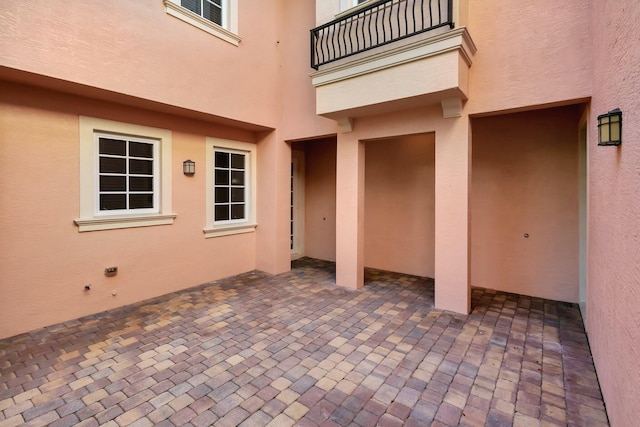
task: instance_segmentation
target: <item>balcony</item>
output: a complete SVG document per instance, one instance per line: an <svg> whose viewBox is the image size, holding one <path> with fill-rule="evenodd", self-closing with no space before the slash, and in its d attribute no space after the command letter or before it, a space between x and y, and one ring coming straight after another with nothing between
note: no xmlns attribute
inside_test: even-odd
<svg viewBox="0 0 640 427"><path fill-rule="evenodd" d="M468 99L468 73L476 48L465 26L457 28L454 21L460 14L460 0L380 0L340 16L334 20L311 30L310 46L311 54L311 67L316 70L311 76L316 92L316 114L337 120L437 103L442 103L446 116L458 116L462 101Z"/></svg>

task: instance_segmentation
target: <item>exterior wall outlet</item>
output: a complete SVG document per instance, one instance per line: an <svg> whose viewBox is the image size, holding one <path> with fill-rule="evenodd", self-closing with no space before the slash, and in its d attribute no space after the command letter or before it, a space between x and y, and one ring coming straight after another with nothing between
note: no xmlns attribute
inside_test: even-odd
<svg viewBox="0 0 640 427"><path fill-rule="evenodd" d="M105 275L108 276L114 276L117 274L118 268L114 266L115 267L107 267L105 270Z"/></svg>

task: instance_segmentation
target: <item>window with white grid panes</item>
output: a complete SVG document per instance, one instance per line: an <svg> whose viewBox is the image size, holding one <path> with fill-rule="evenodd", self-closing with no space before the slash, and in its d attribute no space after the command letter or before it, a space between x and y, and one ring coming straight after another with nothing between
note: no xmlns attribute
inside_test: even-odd
<svg viewBox="0 0 640 427"><path fill-rule="evenodd" d="M247 221L247 206L249 186L248 165L248 156L246 152L215 148L214 157L214 224L218 224L242 222Z"/></svg>
<svg viewBox="0 0 640 427"><path fill-rule="evenodd" d="M239 0L163 0L168 14L225 41L237 46L239 45L241 38L238 33L238 4Z"/></svg>
<svg viewBox="0 0 640 427"><path fill-rule="evenodd" d="M224 0L180 0L180 5L185 8L193 12L214 23L224 27L226 24L224 16L225 15L226 1Z"/></svg>
<svg viewBox="0 0 640 427"><path fill-rule="evenodd" d="M254 232L257 225L256 221L257 165L257 149L256 144L210 137L206 138L206 221L203 231L205 239L229 235Z"/></svg>
<svg viewBox="0 0 640 427"><path fill-rule="evenodd" d="M364 3L374 2L372 1L374 0L340 0L339 2L340 8L340 12L344 12L348 10L356 7Z"/></svg>
<svg viewBox="0 0 640 427"><path fill-rule="evenodd" d="M158 212L159 177L158 170L159 144L157 140L128 136L100 133L96 133L95 137L97 145L97 170L96 215L110 215L154 213Z"/></svg>

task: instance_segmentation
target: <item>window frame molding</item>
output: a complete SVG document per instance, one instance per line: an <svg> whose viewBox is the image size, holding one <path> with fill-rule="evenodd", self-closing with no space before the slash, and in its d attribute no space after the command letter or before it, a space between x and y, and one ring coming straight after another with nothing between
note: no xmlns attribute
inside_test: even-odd
<svg viewBox="0 0 640 427"><path fill-rule="evenodd" d="M335 16L339 18L349 13L355 12L355 11L365 7L374 0L366 0L361 3L358 3L358 0L340 0L340 10Z"/></svg>
<svg viewBox="0 0 640 427"><path fill-rule="evenodd" d="M205 225L203 232L205 238L209 238L254 232L257 225L256 221L257 191L257 148L255 144L212 137L207 137L205 145L206 153L206 199L205 197L206 209ZM246 207L247 217L246 221L241 222L235 221L223 224L217 224L214 220L214 193L215 189L214 176L214 153L216 148L223 150L241 151L246 153L246 166L248 175L248 188L249 196L246 202Z"/></svg>
<svg viewBox="0 0 640 427"><path fill-rule="evenodd" d="M223 9L223 26L217 24L183 7L179 4L179 0L162 0L166 8L166 13L204 31L229 43L238 46L242 38L238 34L238 0L224 0Z"/></svg>
<svg viewBox="0 0 640 427"><path fill-rule="evenodd" d="M155 159L160 159L160 149L161 141L155 138L142 137L110 132L94 131L94 142L97 155L95 157L95 169L97 176L95 183L95 189L94 216L97 217L122 215L123 216L145 214L156 214L160 212L159 199L160 201L160 191L155 191L155 189L161 189L160 180L160 172L161 164ZM131 142L139 142L152 145L153 155L152 159L153 165L153 175L152 175L154 191L153 190L153 207L142 209L127 209L114 211L110 210L100 210L100 195L103 193L100 189L100 162L101 154L99 151L99 142L100 138L119 138L123 138L128 145ZM124 175L128 182L132 174L128 170ZM131 157L128 153L125 158L128 162ZM126 194L127 198L132 192L127 189Z"/></svg>
<svg viewBox="0 0 640 427"><path fill-rule="evenodd" d="M176 214L172 213L172 169L171 165L172 143L172 132L169 130L84 116L79 116L79 129L80 171L79 175L80 197L80 217L73 220L81 232L173 224ZM95 137L95 133L102 133L158 140L158 179L159 185L157 196L159 201L157 213L110 214L106 211L98 211L96 199L98 195L98 148Z"/></svg>

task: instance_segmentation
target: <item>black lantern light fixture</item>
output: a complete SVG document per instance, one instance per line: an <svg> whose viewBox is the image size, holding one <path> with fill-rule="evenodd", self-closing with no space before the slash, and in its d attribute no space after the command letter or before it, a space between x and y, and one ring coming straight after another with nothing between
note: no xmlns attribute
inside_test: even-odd
<svg viewBox="0 0 640 427"><path fill-rule="evenodd" d="M618 108L617 108L606 113L598 116L598 146L615 146L620 145L622 141L621 137L622 131L622 111Z"/></svg>
<svg viewBox="0 0 640 427"><path fill-rule="evenodd" d="M187 160L183 162L183 173L186 175L190 176L195 174L195 162L191 160Z"/></svg>

